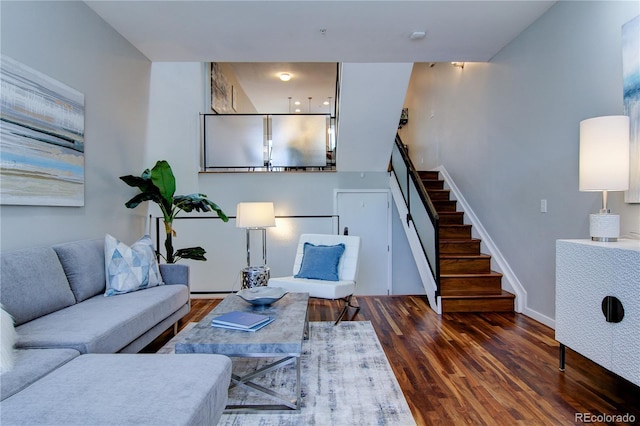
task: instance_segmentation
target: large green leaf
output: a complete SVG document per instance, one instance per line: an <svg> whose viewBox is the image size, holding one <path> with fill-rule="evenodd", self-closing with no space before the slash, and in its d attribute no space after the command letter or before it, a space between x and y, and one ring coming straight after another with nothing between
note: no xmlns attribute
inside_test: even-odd
<svg viewBox="0 0 640 426"><path fill-rule="evenodd" d="M156 164L151 171L151 180L158 189L166 207L168 212L170 212L174 194L176 189L176 182L170 166L167 161L161 160L156 163Z"/></svg>
<svg viewBox="0 0 640 426"><path fill-rule="evenodd" d="M218 205L207 198L206 194L194 193L194 194L174 196L174 205L185 212L190 212L194 210L201 212L215 211L220 218L225 222L228 222L228 218L226 215Z"/></svg>
<svg viewBox="0 0 640 426"><path fill-rule="evenodd" d="M153 201L157 203L161 203L161 197L157 187L152 183L147 169L140 177L131 175L121 176L120 179L130 186L139 188L141 192L125 203L125 206L129 208L136 208L141 202L148 201Z"/></svg>
<svg viewBox="0 0 640 426"><path fill-rule="evenodd" d="M125 203L125 206L132 209L136 207L141 203L145 201L153 201L157 203L161 203L161 199L159 193L143 192L138 194Z"/></svg>
<svg viewBox="0 0 640 426"><path fill-rule="evenodd" d="M206 261L207 260L205 256L206 252L202 247L192 247L180 249L175 252L175 256L176 260L181 259L190 259L195 260Z"/></svg>
<svg viewBox="0 0 640 426"><path fill-rule="evenodd" d="M138 187L143 191L149 187L152 183L151 181L140 176L126 175L119 178L124 181L128 185L132 187Z"/></svg>

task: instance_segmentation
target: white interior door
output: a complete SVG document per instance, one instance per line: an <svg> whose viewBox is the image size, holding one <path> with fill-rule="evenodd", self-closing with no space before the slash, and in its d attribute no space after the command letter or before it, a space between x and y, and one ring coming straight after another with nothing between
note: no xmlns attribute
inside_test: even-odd
<svg viewBox="0 0 640 426"><path fill-rule="evenodd" d="M389 195L388 190L336 190L335 205L336 213L339 217L339 233L342 234L346 226L349 231L349 235L361 236L361 247L358 277L355 295L385 295L390 294L391 253Z"/></svg>

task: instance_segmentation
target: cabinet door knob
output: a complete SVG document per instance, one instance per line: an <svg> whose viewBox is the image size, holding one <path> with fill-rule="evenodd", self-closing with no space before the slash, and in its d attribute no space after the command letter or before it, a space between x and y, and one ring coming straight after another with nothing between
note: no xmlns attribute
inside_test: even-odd
<svg viewBox="0 0 640 426"><path fill-rule="evenodd" d="M607 322L616 323L621 322L624 317L624 308L620 300L613 296L605 296L602 301L601 308Z"/></svg>

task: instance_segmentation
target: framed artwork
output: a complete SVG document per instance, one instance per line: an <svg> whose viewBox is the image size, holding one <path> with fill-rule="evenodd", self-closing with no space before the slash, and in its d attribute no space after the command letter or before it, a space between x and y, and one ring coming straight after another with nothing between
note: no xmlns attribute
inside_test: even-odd
<svg viewBox="0 0 640 426"><path fill-rule="evenodd" d="M0 130L2 143L0 147L0 203L6 205L63 206L84 206L84 150L85 146L84 131L84 95L76 90L4 55L0 59L1 102L0 109Z"/></svg>
<svg viewBox="0 0 640 426"><path fill-rule="evenodd" d="M220 64L218 63L211 63L211 91L212 107L213 111L219 114L223 114L231 112L231 104L232 100L231 87L228 83L225 75Z"/></svg>
<svg viewBox="0 0 640 426"><path fill-rule="evenodd" d="M640 203L640 15L622 26L622 34L623 74L624 114L629 116L630 120L630 181L629 190L625 192L625 202L630 203Z"/></svg>

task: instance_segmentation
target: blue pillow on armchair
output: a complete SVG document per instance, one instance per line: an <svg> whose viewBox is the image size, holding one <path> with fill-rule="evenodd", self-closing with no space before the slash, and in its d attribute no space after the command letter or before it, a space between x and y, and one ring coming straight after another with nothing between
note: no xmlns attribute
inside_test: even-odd
<svg viewBox="0 0 640 426"><path fill-rule="evenodd" d="M332 281L339 281L338 267L341 257L345 250L345 245L342 243L330 246L322 245L316 245L306 242L303 248L303 256L300 269L294 278L302 278L323 280Z"/></svg>

